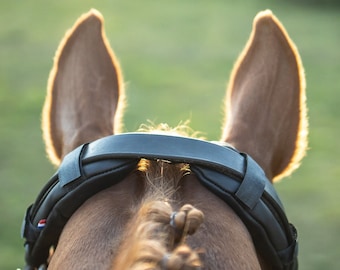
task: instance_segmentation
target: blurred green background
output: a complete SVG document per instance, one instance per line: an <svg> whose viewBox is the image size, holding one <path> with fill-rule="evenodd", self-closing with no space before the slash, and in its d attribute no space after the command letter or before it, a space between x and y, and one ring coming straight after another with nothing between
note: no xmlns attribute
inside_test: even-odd
<svg viewBox="0 0 340 270"><path fill-rule="evenodd" d="M258 0L238 1L202 1L198 0L180 1L93 1L87 0L65 1L14 1L0 2L0 207L0 269L14 269L23 265L23 242L19 235L23 213L55 170L46 159L40 131L41 108L44 100L47 79L55 51L66 30L71 27L79 15L94 7L102 12L106 21L105 27L111 44L120 60L124 72L128 101L128 106L124 119L126 131L133 131L149 118L157 123L166 122L174 126L182 120L190 119L192 128L201 131L209 140L219 139L223 114L223 100L226 84L233 64L249 36L253 18L258 11L269 8L277 15L298 47L305 67L310 124L310 149L299 170L276 186L289 216L299 230L300 244L300 269L339 269L340 243L340 171L338 154L340 149L340 9L329 1L320 1L313 6L306 1L262 1Z"/></svg>

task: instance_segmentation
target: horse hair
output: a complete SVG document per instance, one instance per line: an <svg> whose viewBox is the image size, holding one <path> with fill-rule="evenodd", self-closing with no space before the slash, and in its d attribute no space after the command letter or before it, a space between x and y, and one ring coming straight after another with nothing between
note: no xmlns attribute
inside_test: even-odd
<svg viewBox="0 0 340 270"><path fill-rule="evenodd" d="M173 206L171 206L171 198L175 195L178 183L183 176L188 172L188 166L177 164L170 164L165 161L150 162L144 159L140 165L140 171L145 174L146 183L145 181L146 194L135 217L128 226L127 232L121 245L113 265L113 269L146 270L146 269L165 270L189 270L200 269L202 265L199 255L199 251L191 249L185 242L187 235L193 234L198 228L203 221L203 213L199 210L187 204L181 207L178 211L174 211Z"/></svg>

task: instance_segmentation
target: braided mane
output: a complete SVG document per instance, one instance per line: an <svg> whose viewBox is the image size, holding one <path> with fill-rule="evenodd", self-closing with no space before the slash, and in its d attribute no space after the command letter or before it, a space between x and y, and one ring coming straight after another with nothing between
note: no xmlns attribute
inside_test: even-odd
<svg viewBox="0 0 340 270"><path fill-rule="evenodd" d="M142 160L139 168L141 172L145 177L145 198L141 201L139 210L129 225L123 242L113 264L113 269L131 269L135 270L158 269L180 270L181 269L199 269L202 265L197 251L191 249L185 242L187 235L193 234L198 228L203 221L203 213L190 205L184 205L176 212L172 204L175 198L179 182L184 175L190 172L188 164L172 164L165 161L154 161Z"/></svg>

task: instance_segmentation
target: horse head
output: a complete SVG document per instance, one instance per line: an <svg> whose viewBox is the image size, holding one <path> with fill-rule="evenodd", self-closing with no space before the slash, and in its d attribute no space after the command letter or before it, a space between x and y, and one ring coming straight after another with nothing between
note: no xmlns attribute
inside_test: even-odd
<svg viewBox="0 0 340 270"><path fill-rule="evenodd" d="M48 155L54 165L60 166L58 179L51 182L69 189L63 193L63 199L95 174L96 179L105 175L100 181L103 187L92 194L90 189L96 189L96 184L91 184L69 200L64 208L76 208L64 222L48 261L48 268L53 269L257 269L296 269L290 261L295 255L295 238L287 243L288 263L277 266L260 250L264 244L254 234L262 229L252 229L247 220L261 218L256 211L265 200L263 193L272 194L271 184L296 169L305 153L307 142L307 127L304 72L297 49L279 20L268 10L261 12L255 17L250 37L231 74L225 102L225 120L220 141L212 143L197 139L187 139L180 134L181 128L138 133L125 136L121 132L121 117L124 106L124 84L119 63L105 35L102 16L97 10L92 10L79 18L73 27L65 35L57 51L48 83L48 90L43 111L43 133ZM48 223L54 217L39 218L40 226L53 227ZM36 226L30 217L34 215L31 209L26 218L32 226ZM276 250L279 260L285 260L284 251ZM271 195L275 207L280 208L276 195ZM34 238L35 234L26 233L27 242ZM285 223L280 230L290 235ZM83 197L78 206L71 205ZM80 174L69 180L69 174ZM40 266L31 263L28 269ZM232 184L224 187L224 181ZM113 167L117 172L110 174ZM54 223L60 222L55 218Z"/></svg>

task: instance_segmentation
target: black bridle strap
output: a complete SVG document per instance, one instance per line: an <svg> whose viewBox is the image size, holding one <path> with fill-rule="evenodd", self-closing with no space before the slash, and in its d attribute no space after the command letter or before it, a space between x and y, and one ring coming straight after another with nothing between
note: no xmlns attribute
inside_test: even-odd
<svg viewBox="0 0 340 270"><path fill-rule="evenodd" d="M197 139L159 134L139 133L126 133L118 135L109 136L93 142L89 144L82 158L84 164L106 159L112 159L129 158L133 159L140 158L155 160L161 159L168 160L172 162L185 163L199 165L212 169L229 176L242 182L236 194L239 199L249 207L252 208L262 194L264 189L275 199L281 208L284 208L274 188L264 174L263 170L253 161L247 166L247 155L243 154L221 142L209 142ZM76 158L72 157L65 163L72 162L73 164L67 170L69 174L72 172L73 176L69 175L65 182L70 182L79 176L79 164ZM63 170L63 163L60 168Z"/></svg>
<svg viewBox="0 0 340 270"><path fill-rule="evenodd" d="M142 133L126 133L118 135L109 136L93 142L89 144L82 157L84 164L90 163L102 159L115 159L126 158L137 159L144 158L154 160L162 159L174 162L202 165L207 166L221 172L241 180L244 175L244 158L237 152L229 148L201 140L183 137L165 135ZM66 181L71 181L80 177L80 166L79 161L72 156L62 163L59 172L63 171L64 163L68 167L66 170L68 175Z"/></svg>
<svg viewBox="0 0 340 270"><path fill-rule="evenodd" d="M23 235L26 239L26 260L29 265L37 266L46 262L48 254L48 248L52 245L56 245L61 232L68 219L84 201L100 191L122 180L135 169L138 162L141 158L156 160L162 159L177 163L188 163L201 182L205 186L228 203L242 219L252 234L255 245L264 253L277 269L296 269L297 244L295 232L291 228L284 213L283 207L272 185L266 177L262 169L250 157L231 148L200 140L182 137L141 133L129 133L120 135L109 136L79 147L65 157L57 172L43 189L34 204L28 209L23 226ZM48 219L45 228L41 230L37 229L38 222L42 219Z"/></svg>

